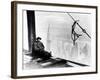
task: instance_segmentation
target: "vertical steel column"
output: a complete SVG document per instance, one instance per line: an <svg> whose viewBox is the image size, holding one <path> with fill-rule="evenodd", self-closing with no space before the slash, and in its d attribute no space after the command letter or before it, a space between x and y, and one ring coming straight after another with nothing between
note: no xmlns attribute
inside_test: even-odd
<svg viewBox="0 0 100 80"><path fill-rule="evenodd" d="M36 39L35 26L35 11L33 11L27 10L27 16L28 28L28 37L29 47L29 51L33 50L32 49L32 44L35 39Z"/></svg>

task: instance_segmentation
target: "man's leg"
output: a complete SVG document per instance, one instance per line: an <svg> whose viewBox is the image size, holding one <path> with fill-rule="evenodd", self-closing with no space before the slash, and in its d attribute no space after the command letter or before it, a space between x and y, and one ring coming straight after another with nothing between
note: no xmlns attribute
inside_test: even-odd
<svg viewBox="0 0 100 80"><path fill-rule="evenodd" d="M41 51L41 56L44 60L47 59L45 60L50 59L51 55L52 54L48 52L44 50L45 51Z"/></svg>

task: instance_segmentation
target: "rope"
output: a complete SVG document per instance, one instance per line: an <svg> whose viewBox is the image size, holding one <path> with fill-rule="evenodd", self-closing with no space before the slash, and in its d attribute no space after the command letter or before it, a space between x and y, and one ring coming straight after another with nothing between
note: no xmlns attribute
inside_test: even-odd
<svg viewBox="0 0 100 80"><path fill-rule="evenodd" d="M74 46L75 45L75 41L81 36L83 35L81 35L76 33L75 31L75 27L77 23L77 21L75 21L72 26L72 30L71 37L73 41Z"/></svg>

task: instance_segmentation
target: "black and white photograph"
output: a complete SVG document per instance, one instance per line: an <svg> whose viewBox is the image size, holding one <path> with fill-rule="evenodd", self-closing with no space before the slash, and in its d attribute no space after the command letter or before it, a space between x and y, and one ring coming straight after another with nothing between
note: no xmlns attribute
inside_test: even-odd
<svg viewBox="0 0 100 80"><path fill-rule="evenodd" d="M24 41L23 48L23 69L27 69L42 68L46 68L67 67L81 67L90 66L91 64L91 30L90 25L91 27L90 20L90 13L72 12L63 12L37 11L32 11L24 10L23 13L23 24L24 26L22 27L27 29L23 29L23 43Z"/></svg>
<svg viewBox="0 0 100 80"><path fill-rule="evenodd" d="M17 76L39 76L46 75L67 74L96 73L97 71L97 66L96 68L97 62L96 63L97 54L97 42L96 38L97 32L96 34L97 24L96 26L97 16L96 12L97 8L94 6L78 6L73 5L73 6L66 5L48 4L48 5L40 3L36 3L31 4L27 3L20 3L19 1L19 5L17 2L16 13L16 23L17 35L16 33L17 45L16 60L17 68L16 66Z"/></svg>

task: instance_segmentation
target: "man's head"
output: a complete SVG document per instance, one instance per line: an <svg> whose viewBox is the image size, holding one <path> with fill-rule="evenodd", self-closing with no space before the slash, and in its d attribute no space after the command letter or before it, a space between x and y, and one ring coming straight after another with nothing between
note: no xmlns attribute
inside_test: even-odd
<svg viewBox="0 0 100 80"><path fill-rule="evenodd" d="M41 37L37 37L36 40L39 41L41 40Z"/></svg>

